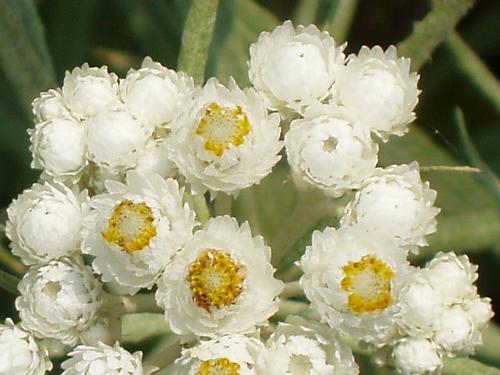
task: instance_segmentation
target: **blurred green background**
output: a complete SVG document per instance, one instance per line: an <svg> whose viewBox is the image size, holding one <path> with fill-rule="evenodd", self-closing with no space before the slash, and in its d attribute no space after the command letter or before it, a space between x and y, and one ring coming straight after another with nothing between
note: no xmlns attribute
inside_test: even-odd
<svg viewBox="0 0 500 375"><path fill-rule="evenodd" d="M146 55L171 68L176 67L183 24L191 1L185 0L40 0L33 2L26 0L0 0L0 174L3 178L0 187L0 206L5 219L5 209L13 198L37 179L38 173L30 169L30 157L27 129L33 125L30 113L30 102L40 91L61 85L65 71L87 62L91 65L106 65L122 77L130 67L138 67ZM500 1L480 0L460 22L456 30L466 44L449 39L433 52L431 59L420 70L420 102L417 108L417 120L409 134L382 146L380 164L386 165L417 160L423 166L452 165L471 165L477 162L476 150L493 173L500 174L500 109L497 77L500 69ZM500 226L498 180L487 174L478 175L452 172L426 172L424 176L438 192L438 204L442 209L439 219L438 232L431 237L431 243L415 261L422 262L438 250L467 252L480 267L479 287L482 295L492 297L495 311L500 312ZM320 25L329 20L335 0L220 0L219 8L206 76L216 75L225 82L232 74L242 86L248 85L246 66L249 45L264 30L270 30L287 18L302 23L314 22ZM356 53L361 45L386 47L404 40L413 30L415 22L425 17L431 7L426 0L386 0L382 1L358 1L352 9L352 23L347 35L335 35L336 25L328 25L338 41L348 40L347 53ZM293 210L297 192L282 184L284 173L275 173L259 186L246 193L261 202L254 214L261 218L261 233L269 239L276 233L280 218L286 218ZM0 258L1 268L13 273L23 271L7 256L5 238ZM458 106L463 112L470 137L460 137L456 125L455 110ZM1 291L2 302L1 316L14 316L13 296ZM249 216L242 204L235 204L236 213L243 219ZM277 189L283 189L278 198L269 199L270 194L277 194ZM484 361L495 362L486 354Z"/></svg>

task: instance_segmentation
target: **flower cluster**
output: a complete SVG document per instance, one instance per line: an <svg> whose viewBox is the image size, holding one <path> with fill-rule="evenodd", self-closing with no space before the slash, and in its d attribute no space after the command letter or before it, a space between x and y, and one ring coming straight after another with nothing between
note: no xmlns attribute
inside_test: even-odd
<svg viewBox="0 0 500 375"><path fill-rule="evenodd" d="M338 46L328 33L286 22L271 32L264 32L250 48L249 77L253 87L241 89L232 78L226 87L213 77L202 86L195 86L191 77L146 58L139 70L131 69L123 80L103 67L81 66L66 74L62 87L42 93L32 104L36 124L30 132L33 167L42 171L39 181L11 202L6 229L13 253L29 268L18 286L20 294L15 303L22 321L16 326L9 320L0 327L0 343L17 361L0 361L0 373L43 374L52 368L42 339L52 339L70 347L63 374L150 374L155 368L142 365L142 353L129 353L119 345L120 331L115 326L126 304L114 304L118 295L147 297L163 311L169 329L182 345L179 356L167 370L173 374L315 374L357 374L359 370L349 346L338 336L349 336L388 354L386 362L404 373L419 374L439 372L442 356L469 355L481 341L480 330L493 315L488 298L480 298L474 285L477 268L453 253L439 254L423 268L411 267L407 256L427 244L426 236L436 231L436 192L421 179L418 163L378 167L376 138L386 143L391 135L403 136L413 119L418 97L417 74L410 72L410 60L396 56L396 48L362 47L357 55L344 56L345 45ZM351 196L337 227L315 232L299 263L303 275L299 283L311 305L307 317L319 316L321 322L292 315L269 326L270 319L279 315L284 282L276 278L269 245L252 227L228 215L203 219L195 201L207 193L214 199L238 195L240 191L259 183L282 158L283 147L296 189L320 191L324 200Z"/></svg>

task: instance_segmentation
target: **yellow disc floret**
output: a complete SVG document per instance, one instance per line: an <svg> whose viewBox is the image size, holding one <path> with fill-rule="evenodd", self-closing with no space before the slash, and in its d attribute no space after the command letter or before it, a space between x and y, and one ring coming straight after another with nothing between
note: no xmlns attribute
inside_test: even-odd
<svg viewBox="0 0 500 375"><path fill-rule="evenodd" d="M224 308L234 303L242 291L243 283L245 279L244 271L244 267L233 260L228 252L212 249L207 249L200 254L193 263L189 266L187 278L195 303L200 307L211 313L211 308Z"/></svg>
<svg viewBox="0 0 500 375"><path fill-rule="evenodd" d="M113 243L119 246L125 251L129 253L141 250L149 244L151 238L156 235L156 227L154 224L154 216L150 207L143 202L135 203L129 200L124 200L116 205L110 218L106 229L102 234L103 238L108 242Z"/></svg>
<svg viewBox="0 0 500 375"><path fill-rule="evenodd" d="M240 365L225 358L218 358L214 359L202 361L198 369L197 375L240 375Z"/></svg>
<svg viewBox="0 0 500 375"><path fill-rule="evenodd" d="M249 133L251 128L250 123L246 114L240 106L230 107L223 107L216 103L211 103L207 108L196 129L196 134L202 136L204 141L204 147L207 151L211 152L217 156L221 156L231 145L238 146L245 142L245 136Z"/></svg>
<svg viewBox="0 0 500 375"><path fill-rule="evenodd" d="M348 307L354 313L366 313L380 311L385 309L393 303L393 298L391 292L391 282L395 275L394 271L386 263L371 255L366 255L358 261L350 262L342 267L345 276L341 282L342 289L348 292Z"/></svg>

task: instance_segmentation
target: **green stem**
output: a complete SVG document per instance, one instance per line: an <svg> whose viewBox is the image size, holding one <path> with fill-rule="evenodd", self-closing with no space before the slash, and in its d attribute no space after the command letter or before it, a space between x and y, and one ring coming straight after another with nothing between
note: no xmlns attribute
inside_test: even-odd
<svg viewBox="0 0 500 375"><path fill-rule="evenodd" d="M481 169L473 167L467 166L446 166L442 165L444 166L420 166L419 170L424 173L427 172L431 172L435 171L440 172L453 172L474 173L482 173Z"/></svg>
<svg viewBox="0 0 500 375"><path fill-rule="evenodd" d="M314 24L316 19L316 15L319 5L319 0L300 0L297 5L294 14L293 18L296 25L300 24L305 25Z"/></svg>
<svg viewBox="0 0 500 375"><path fill-rule="evenodd" d="M291 281L293 282L286 283L285 287L281 294L280 295L281 298L302 297L304 296L304 291L300 285L299 281Z"/></svg>
<svg viewBox="0 0 500 375"><path fill-rule="evenodd" d="M194 80L197 84L201 84L204 79L206 65L214 28L218 4L218 0L192 0L185 24L182 36L181 47L178 62L178 69L184 71L192 76Z"/></svg>
<svg viewBox="0 0 500 375"><path fill-rule="evenodd" d="M186 194L186 199L190 206L195 211L197 220L204 225L210 217L210 212L204 195L192 195Z"/></svg>
<svg viewBox="0 0 500 375"><path fill-rule="evenodd" d="M323 27L326 30L334 37L337 43L343 43L347 38L358 4L358 0L338 0L332 2L329 13Z"/></svg>
<svg viewBox="0 0 500 375"><path fill-rule="evenodd" d="M416 71L428 60L433 52L446 38L450 32L454 29L458 22L467 12L473 4L475 0L440 0L433 2L433 9L426 16L423 20L417 23L412 34L402 42L398 44L398 48L399 54L410 58L412 63L412 69Z"/></svg>
<svg viewBox="0 0 500 375"><path fill-rule="evenodd" d="M231 215L232 211L232 204L233 200L232 196L227 194L221 193L220 193L216 196L214 204L214 212L215 216L230 215Z"/></svg>
<svg viewBox="0 0 500 375"><path fill-rule="evenodd" d="M13 256L11 252L6 248L0 245L0 264L4 265L9 270L13 272L17 275L23 275L27 268L24 264L21 263L17 257Z"/></svg>
<svg viewBox="0 0 500 375"><path fill-rule="evenodd" d="M152 313L163 313L163 311L157 304L153 293L149 294L137 294L133 296L120 296L107 294L105 295L104 310L110 312L120 315L145 312Z"/></svg>
<svg viewBox="0 0 500 375"><path fill-rule="evenodd" d="M453 56L455 61L460 69L494 107L497 112L500 113L500 83L465 41L455 32L453 32L447 37L446 46Z"/></svg>
<svg viewBox="0 0 500 375"><path fill-rule="evenodd" d="M313 310L311 310L309 304L304 302L296 301L285 299L281 299L279 305L279 309L273 317L276 320L283 321L290 315L298 315L308 319L319 320L319 315Z"/></svg>
<svg viewBox="0 0 500 375"><path fill-rule="evenodd" d="M442 373L444 375L475 375L479 374L484 375L500 375L500 369L486 365L478 361L468 358L451 358L447 357L443 359L444 367Z"/></svg>
<svg viewBox="0 0 500 375"><path fill-rule="evenodd" d="M14 295L17 296L20 294L17 288L18 282L19 284L20 279L4 271L0 270L0 288L1 288Z"/></svg>

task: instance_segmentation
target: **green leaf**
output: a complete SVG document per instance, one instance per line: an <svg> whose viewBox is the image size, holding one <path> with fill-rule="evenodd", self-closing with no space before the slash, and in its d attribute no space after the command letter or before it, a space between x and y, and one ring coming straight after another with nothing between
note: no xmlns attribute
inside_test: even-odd
<svg viewBox="0 0 500 375"><path fill-rule="evenodd" d="M344 42L347 38L351 24L355 14L358 3L358 0L333 0L331 4L327 17L324 23L323 28L329 32L339 44Z"/></svg>
<svg viewBox="0 0 500 375"><path fill-rule="evenodd" d="M444 41L447 36L455 27L458 22L467 12L473 4L475 0L441 0L437 1L433 1L433 7L423 20L417 23L412 34L402 42L398 44L398 52L400 56L405 56L411 58L412 66L413 70L418 70L430 57L434 50Z"/></svg>
<svg viewBox="0 0 500 375"><path fill-rule="evenodd" d="M248 74L247 61L249 57L249 47L251 43L255 42L262 31L270 31L281 22L270 12L252 0L221 0L214 35L208 66L208 75L218 77L222 82L226 82L230 76L234 77L240 86L249 85Z"/></svg>
<svg viewBox="0 0 500 375"><path fill-rule="evenodd" d="M18 282L19 284L20 279L8 273L1 270L0 271L0 288L1 288L12 294L16 296L20 294L17 288Z"/></svg>
<svg viewBox="0 0 500 375"><path fill-rule="evenodd" d="M499 350L500 344L500 327L494 321L490 321L490 322L486 328L482 330L483 344L477 347L475 356L474 357L482 362L484 362L498 366L500 366L500 354Z"/></svg>
<svg viewBox="0 0 500 375"><path fill-rule="evenodd" d="M54 72L47 48L41 23L32 1L28 0L2 0L0 4L0 65L11 85L25 113L31 114L31 101L42 91L54 86L55 82Z"/></svg>
<svg viewBox="0 0 500 375"><path fill-rule="evenodd" d="M441 251L455 250L460 251L470 251L483 249L494 245L498 239L498 233L500 229L500 219L496 200L471 174L446 172L426 172L421 178L430 181L431 185L438 193L436 205L441 208L441 212L438 216L438 231L429 237L430 247L420 249L423 255ZM379 164L383 165L407 163L416 160L423 166L448 165L461 165L444 148L440 146L416 124L412 124L410 132L403 137L393 138L386 144L382 144L379 156Z"/></svg>
<svg viewBox="0 0 500 375"><path fill-rule="evenodd" d="M444 364L443 375L479 375L477 374L486 375L500 375L500 369L495 367L491 367L481 363L481 362L472 359L466 358L446 358L443 360Z"/></svg>
<svg viewBox="0 0 500 375"><path fill-rule="evenodd" d="M320 0L299 0L294 12L293 20L296 25L307 25L316 23L316 15L320 4Z"/></svg>
<svg viewBox="0 0 500 375"><path fill-rule="evenodd" d="M169 333L170 331L166 322L163 314L141 313L135 313L133 314L128 314L123 316L122 329L122 341L128 343L137 343L146 339Z"/></svg>

